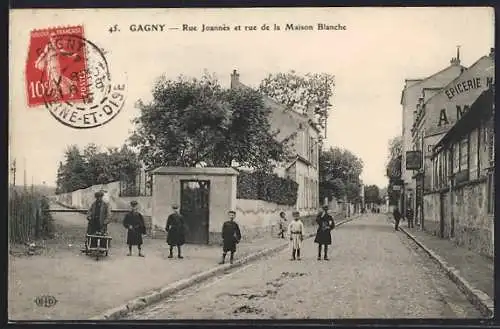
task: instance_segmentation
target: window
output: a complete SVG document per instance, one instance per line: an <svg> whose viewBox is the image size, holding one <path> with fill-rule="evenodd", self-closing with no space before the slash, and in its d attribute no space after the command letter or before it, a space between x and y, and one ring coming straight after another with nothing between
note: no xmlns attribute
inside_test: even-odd
<svg viewBox="0 0 500 329"><path fill-rule="evenodd" d="M479 146L478 143L479 140L478 129L474 129L470 134L470 149L469 170L469 179L473 180L478 178L479 170L478 172L479 166L479 159L477 150Z"/></svg>
<svg viewBox="0 0 500 329"><path fill-rule="evenodd" d="M445 187L448 186L448 178L450 175L450 152L449 150L445 150L444 153L443 168L444 166L444 178L443 176L444 181L444 185Z"/></svg>
<svg viewBox="0 0 500 329"><path fill-rule="evenodd" d="M459 173L460 163L460 157L459 148L459 144L453 144L452 150L453 162L453 167L452 165L453 170L453 174L456 174L458 171Z"/></svg>
<svg viewBox="0 0 500 329"><path fill-rule="evenodd" d="M468 169L469 155L469 140L468 136L461 141L460 142L460 164L459 162L460 167L459 170L461 171L466 170Z"/></svg>
<svg viewBox="0 0 500 329"><path fill-rule="evenodd" d="M443 157L444 153L442 151L438 156L438 174L439 188L442 188L444 184L444 180L443 173L444 175L443 164Z"/></svg>
<svg viewBox="0 0 500 329"><path fill-rule="evenodd" d="M494 172L490 172L488 176L488 213L492 214L494 213L495 203L495 195L494 197L495 191L494 176Z"/></svg>
<svg viewBox="0 0 500 329"><path fill-rule="evenodd" d="M488 142L487 140L488 152L489 166L493 166L494 164L495 141L494 132L494 128L492 124L492 120L489 121L487 129L488 131Z"/></svg>
<svg viewBox="0 0 500 329"><path fill-rule="evenodd" d="M434 189L438 189L439 183L438 185L437 176L437 159L435 156L432 160L432 166L433 170L432 175L432 188Z"/></svg>

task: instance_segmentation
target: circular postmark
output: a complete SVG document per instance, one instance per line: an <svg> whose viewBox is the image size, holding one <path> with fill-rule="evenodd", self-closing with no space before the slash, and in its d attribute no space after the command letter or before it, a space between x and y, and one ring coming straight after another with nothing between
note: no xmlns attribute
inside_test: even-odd
<svg viewBox="0 0 500 329"><path fill-rule="evenodd" d="M44 96L44 104L54 118L64 125L78 129L94 128L106 124L119 114L125 102L126 84L112 81L108 63L102 50L90 41L78 35L67 34L69 35L51 35L46 47L47 57L46 69L41 76L40 83L47 87Z"/></svg>

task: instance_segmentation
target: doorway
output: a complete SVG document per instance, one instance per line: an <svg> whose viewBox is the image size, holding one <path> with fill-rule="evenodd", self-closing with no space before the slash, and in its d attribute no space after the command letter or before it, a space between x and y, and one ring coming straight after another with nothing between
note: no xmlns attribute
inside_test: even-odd
<svg viewBox="0 0 500 329"><path fill-rule="evenodd" d="M186 242L196 244L208 244L209 240L209 207L210 181L206 180L181 180L181 214L183 215L186 227Z"/></svg>
<svg viewBox="0 0 500 329"><path fill-rule="evenodd" d="M445 195L444 193L440 193L440 199L439 197L440 203L440 227L439 236L442 238L444 238L445 225Z"/></svg>

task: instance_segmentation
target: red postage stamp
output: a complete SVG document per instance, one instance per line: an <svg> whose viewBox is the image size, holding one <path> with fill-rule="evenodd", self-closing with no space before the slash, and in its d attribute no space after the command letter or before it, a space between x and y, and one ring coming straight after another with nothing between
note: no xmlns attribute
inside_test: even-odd
<svg viewBox="0 0 500 329"><path fill-rule="evenodd" d="M82 26L71 26L67 27L57 27L31 31L30 38L30 43L26 65L26 89L29 108L52 102L69 102L76 103L83 102L87 96L87 71L86 45L84 41L84 30Z"/></svg>

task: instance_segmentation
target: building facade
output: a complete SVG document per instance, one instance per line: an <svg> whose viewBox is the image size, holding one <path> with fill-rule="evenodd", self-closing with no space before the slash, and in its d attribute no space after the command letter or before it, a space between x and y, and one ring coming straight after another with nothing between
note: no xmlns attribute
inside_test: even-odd
<svg viewBox="0 0 500 329"><path fill-rule="evenodd" d="M291 162L279 163L274 171L278 176L291 179L298 183L298 196L296 205L296 209L305 215L317 213L319 205L319 172L318 168L319 160L319 145L320 131L314 121L314 117L312 109L303 114L297 112L286 108L267 96L263 96L264 105L271 110L269 120L272 132L279 131L276 138L280 141L288 140L293 149L293 159ZM239 73L235 70L231 75L231 88L251 88L241 83L239 77Z"/></svg>
<svg viewBox="0 0 500 329"><path fill-rule="evenodd" d="M494 87L492 86L481 94L471 105L469 109L456 123L436 144L433 148L430 192L425 195L424 209L426 218L425 229L439 236L452 239L458 244L485 255L493 257L494 253L494 208L495 204L494 189L495 144L494 129Z"/></svg>
<svg viewBox="0 0 500 329"><path fill-rule="evenodd" d="M402 183L400 203L399 207L404 215L409 207L415 210L416 196L416 182L413 177L415 172L406 169L406 152L414 149L414 138L412 132L413 126L421 107L424 103L426 99L429 99L461 74L465 68L460 64L459 53L456 58L452 58L448 67L432 75L422 79L406 79L401 96L401 103L403 112L402 119L402 148L401 171L401 177Z"/></svg>
<svg viewBox="0 0 500 329"><path fill-rule="evenodd" d="M422 152L421 170L414 172L412 185L415 189L415 197L410 205L415 211L419 223L425 226L425 195L431 191L433 147L470 108L472 104L482 93L494 84L494 49L489 56L483 56L468 68L462 68L461 74L437 92L433 89L431 98L426 99L426 90L422 89L422 94L416 107L415 119L411 130L412 142L411 148Z"/></svg>

